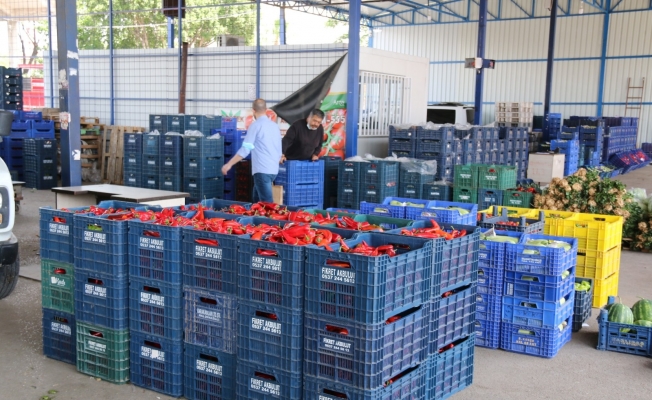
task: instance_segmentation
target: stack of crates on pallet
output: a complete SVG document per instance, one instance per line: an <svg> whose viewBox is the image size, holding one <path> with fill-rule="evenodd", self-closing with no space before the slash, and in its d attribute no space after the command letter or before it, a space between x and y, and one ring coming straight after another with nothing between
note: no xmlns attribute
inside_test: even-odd
<svg viewBox="0 0 652 400"><path fill-rule="evenodd" d="M564 176L569 176L576 172L579 166L580 152L580 140L551 140L550 145L550 150L553 151L559 149L559 153L564 154L565 156L564 172Z"/></svg>
<svg viewBox="0 0 652 400"><path fill-rule="evenodd" d="M498 127L514 127L525 128L529 131L531 131L533 126L533 103L529 102L496 102L495 107L495 120Z"/></svg>
<svg viewBox="0 0 652 400"><path fill-rule="evenodd" d="M506 245L507 241L518 242L523 234L519 232L513 232L497 230L487 232L484 228L479 247L478 276L478 291L475 329L476 335L476 345L492 349L500 348L502 313L502 304L504 292Z"/></svg>
<svg viewBox="0 0 652 400"><path fill-rule="evenodd" d="M524 234L517 244L505 243L505 277L502 315L501 348L508 351L548 358L554 357L558 352L571 339L575 292L574 288L577 253L577 239L536 234Z"/></svg>
<svg viewBox="0 0 652 400"><path fill-rule="evenodd" d="M382 203L386 197L397 197L399 188L399 182L400 174L398 162L380 160L376 161L362 163L359 168L361 168L359 181L360 185L358 189L360 196L359 200L371 203ZM340 207L344 209L350 207Z"/></svg>
<svg viewBox="0 0 652 400"><path fill-rule="evenodd" d="M558 113L549 113L544 117L543 136L543 141L548 141L559 137L561 131L562 123L562 114Z"/></svg>
<svg viewBox="0 0 652 400"><path fill-rule="evenodd" d="M593 167L599 166L603 155L603 149L604 121L598 120L590 125L583 125L579 127L580 135L580 157L583 161L582 165Z"/></svg>
<svg viewBox="0 0 652 400"><path fill-rule="evenodd" d="M314 161L300 161L294 160L292 161L287 161L279 167L279 171L276 177L275 184L283 187L283 204L298 207L323 209L324 189L324 160Z"/></svg>
<svg viewBox="0 0 652 400"><path fill-rule="evenodd" d="M391 125L389 127L389 143L388 152L390 157L394 155L397 157L406 157L415 158L417 149L417 130L421 128L413 127L399 127Z"/></svg>
<svg viewBox="0 0 652 400"><path fill-rule="evenodd" d="M637 127L617 126L614 126L606 128L605 136L603 142L603 148L602 159L606 161L614 154L635 149L637 146Z"/></svg>
<svg viewBox="0 0 652 400"><path fill-rule="evenodd" d="M50 189L56 186L58 180L57 161L57 142L53 139L24 139L24 147L23 154L25 187L39 190Z"/></svg>
<svg viewBox="0 0 652 400"><path fill-rule="evenodd" d="M236 181L235 186L235 201L251 202L252 200L253 182L251 164L251 160L243 160L236 164L235 169L236 172L235 177Z"/></svg>
<svg viewBox="0 0 652 400"><path fill-rule="evenodd" d="M7 110L23 110L23 89L22 68L9 68L0 66L0 109Z"/></svg>
<svg viewBox="0 0 652 400"><path fill-rule="evenodd" d="M144 135L140 133L126 133L124 136L123 149L124 147L123 166L123 185L131 187L142 187L143 157L143 139Z"/></svg>
<svg viewBox="0 0 652 400"><path fill-rule="evenodd" d="M340 162L338 172L338 189L337 208L357 210L360 210L361 192L361 171L365 164L364 162L356 162L344 160Z"/></svg>
<svg viewBox="0 0 652 400"><path fill-rule="evenodd" d="M426 160L435 160L437 163L437 169L435 179L438 181L452 181L454 176L454 169L456 165L463 164L463 152L462 143L456 137L455 129L451 126L441 126L439 129L433 129L417 128L416 158ZM477 139L474 135L471 139ZM477 131L481 131L479 127Z"/></svg>
<svg viewBox="0 0 652 400"><path fill-rule="evenodd" d="M181 192L183 186L182 179L183 141L185 136L178 134L168 133L160 137L159 147L160 146L159 154L160 164L159 187L162 190Z"/></svg>
<svg viewBox="0 0 652 400"><path fill-rule="evenodd" d="M441 241L438 250L432 251L436 242L428 239L379 233L363 233L343 242L350 248L364 242L371 246L396 245L399 253L393 257L386 255L378 257L341 252L336 244L332 251L316 246L306 247L305 290L305 338L303 352L303 363L304 380L293 384L300 392L303 382L303 399L425 399L427 390L430 305L432 268L436 259L441 269ZM287 396L282 393L281 398L301 398L301 395ZM242 398L264 398L250 395ZM405 279L389 279L400 276ZM263 370L263 374L273 375Z"/></svg>
<svg viewBox="0 0 652 400"><path fill-rule="evenodd" d="M224 139L224 162L226 162L232 158L242 146L247 131L241 130L237 130L237 118L222 118L221 129L212 129L211 134L219 133ZM232 168L224 177L224 199L231 200L235 200L238 183L237 185L236 169ZM250 159L249 155L246 159Z"/></svg>
<svg viewBox="0 0 652 400"><path fill-rule="evenodd" d="M7 137L3 137L0 143L0 157L2 158L11 174L19 180L24 179L24 162L23 158L24 138Z"/></svg>
<svg viewBox="0 0 652 400"><path fill-rule="evenodd" d="M128 237L129 297L129 324L131 336L130 353L131 381L134 385L177 397L183 395L183 369L184 303L182 262L183 228L176 226L165 226L133 219L129 221ZM206 311L210 317L211 312L207 306Z"/></svg>
<svg viewBox="0 0 652 400"><path fill-rule="evenodd" d="M185 126L183 130L177 132L184 133L187 131L197 131L201 133L205 136L209 136L212 135L213 130L221 129L222 125L222 116L206 115L186 115L184 120Z"/></svg>
<svg viewBox="0 0 652 400"><path fill-rule="evenodd" d="M432 184L435 180L435 174L424 169L420 163L400 163L399 191L398 196L405 198L423 199L425 196L424 188L428 185Z"/></svg>
<svg viewBox="0 0 652 400"><path fill-rule="evenodd" d="M237 307L239 301L237 297L238 277L238 236L198 230L187 226L183 231L183 273L185 329L184 396L189 399L207 399L219 394L223 398L235 398L236 363L237 353ZM206 217L211 217L214 213L206 212Z"/></svg>
<svg viewBox="0 0 652 400"><path fill-rule="evenodd" d="M198 203L207 198L222 198L224 190L224 177L221 172L221 169L224 164L224 138L213 136L208 137L202 136L185 136L183 143L183 191L189 193L190 197L186 199L187 203Z"/></svg>
<svg viewBox="0 0 652 400"><path fill-rule="evenodd" d="M326 208L337 207L338 177L339 169L339 165L341 161L341 157L329 156L324 156L322 159L324 163L324 188L323 207Z"/></svg>
<svg viewBox="0 0 652 400"><path fill-rule="evenodd" d="M149 189L159 189L160 179L160 163L161 159L160 154L160 143L162 139L162 134L143 134L142 145L143 149L141 167L142 165L141 179L142 185L141 187Z"/></svg>

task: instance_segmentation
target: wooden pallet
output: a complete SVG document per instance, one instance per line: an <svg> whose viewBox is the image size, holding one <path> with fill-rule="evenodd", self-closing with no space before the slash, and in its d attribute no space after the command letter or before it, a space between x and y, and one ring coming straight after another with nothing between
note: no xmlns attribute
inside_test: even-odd
<svg viewBox="0 0 652 400"><path fill-rule="evenodd" d="M113 184L122 184L123 178L124 135L126 133L140 133L145 132L145 129L140 127L116 126L106 126L104 130L102 148L104 154L102 158L101 169L101 175L104 183ZM107 140L109 147L107 150Z"/></svg>

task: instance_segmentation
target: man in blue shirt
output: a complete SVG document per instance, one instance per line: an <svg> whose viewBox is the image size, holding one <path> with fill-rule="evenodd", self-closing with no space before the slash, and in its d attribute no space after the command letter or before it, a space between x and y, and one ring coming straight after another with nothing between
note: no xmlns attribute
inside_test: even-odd
<svg viewBox="0 0 652 400"><path fill-rule="evenodd" d="M267 108L265 100L259 98L253 102L253 107L255 122L249 127L242 146L229 162L223 166L222 172L225 176L233 166L251 153L252 157L253 191L253 201L273 202L272 184L278 173L280 160L282 155L282 140L279 127L276 122L271 121L266 115Z"/></svg>

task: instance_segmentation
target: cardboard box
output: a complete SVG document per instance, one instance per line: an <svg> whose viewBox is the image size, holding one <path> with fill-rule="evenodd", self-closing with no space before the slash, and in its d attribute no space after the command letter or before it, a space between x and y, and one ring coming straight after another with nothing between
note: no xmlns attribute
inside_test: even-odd
<svg viewBox="0 0 652 400"><path fill-rule="evenodd" d="M283 186L272 185L272 189L273 197L273 202L277 204L283 204Z"/></svg>
<svg viewBox="0 0 652 400"><path fill-rule="evenodd" d="M535 182L546 185L550 183L552 179L556 177L560 178L564 177L565 154L541 153L534 153L529 155L529 160L527 176Z"/></svg>

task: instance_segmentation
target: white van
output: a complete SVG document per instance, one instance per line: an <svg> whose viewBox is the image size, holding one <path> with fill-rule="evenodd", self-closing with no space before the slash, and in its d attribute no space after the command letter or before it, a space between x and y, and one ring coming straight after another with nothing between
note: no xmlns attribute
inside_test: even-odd
<svg viewBox="0 0 652 400"><path fill-rule="evenodd" d="M474 124L474 107L470 106L466 106L460 103L439 103L441 104L427 106L427 121L437 124Z"/></svg>

